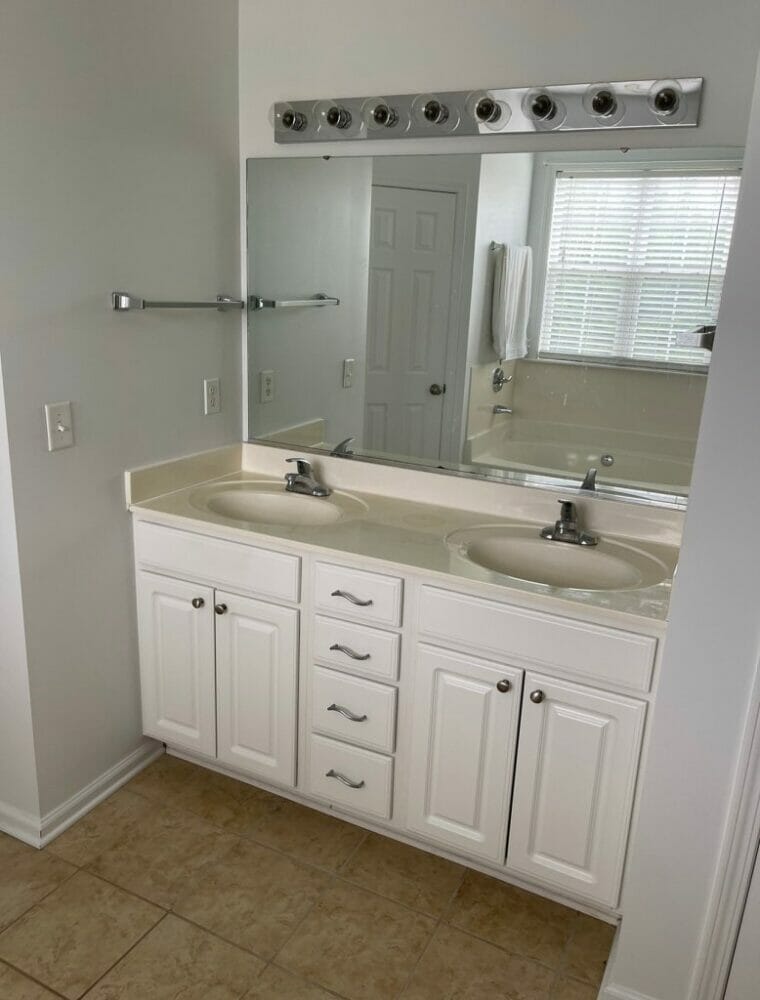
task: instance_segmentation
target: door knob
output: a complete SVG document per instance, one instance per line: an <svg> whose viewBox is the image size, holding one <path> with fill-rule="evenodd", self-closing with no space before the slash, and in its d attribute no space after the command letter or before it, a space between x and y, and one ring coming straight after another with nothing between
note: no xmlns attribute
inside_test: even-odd
<svg viewBox="0 0 760 1000"><path fill-rule="evenodd" d="M539 689L531 692L529 696L531 701L535 704L539 704L543 701L545 697L544 692Z"/></svg>
<svg viewBox="0 0 760 1000"><path fill-rule="evenodd" d="M197 597L192 599L191 603L193 608L198 609L203 608L205 604L204 598Z"/></svg>
<svg viewBox="0 0 760 1000"><path fill-rule="evenodd" d="M446 390L446 384L442 384L434 383L430 385L429 390L430 394L436 396L442 395Z"/></svg>
<svg viewBox="0 0 760 1000"><path fill-rule="evenodd" d="M496 686L498 691L505 693L509 691L511 687L510 681L506 679L502 679L497 682Z"/></svg>
<svg viewBox="0 0 760 1000"><path fill-rule="evenodd" d="M224 603L219 603L215 605L214 611L218 615L222 615L226 613L228 609L227 605Z"/></svg>

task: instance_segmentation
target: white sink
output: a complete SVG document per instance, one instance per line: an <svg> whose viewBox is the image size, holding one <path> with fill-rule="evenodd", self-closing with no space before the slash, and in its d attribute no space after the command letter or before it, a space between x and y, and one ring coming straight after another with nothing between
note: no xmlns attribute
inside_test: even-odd
<svg viewBox="0 0 760 1000"><path fill-rule="evenodd" d="M367 507L363 502L345 493L334 492L326 499L288 492L270 481L227 481L200 487L189 495L189 503L197 509L207 511L228 519L240 522L287 526L317 527L330 525L345 519L358 517L366 513Z"/></svg>
<svg viewBox="0 0 760 1000"><path fill-rule="evenodd" d="M555 588L590 591L620 591L646 588L672 578L675 564L675 551L672 558L663 555L661 546L657 546L658 556L636 543L602 537L597 546L583 546L540 538L540 529L533 525L492 525L460 530L449 535L446 540L449 547L461 557L494 573Z"/></svg>

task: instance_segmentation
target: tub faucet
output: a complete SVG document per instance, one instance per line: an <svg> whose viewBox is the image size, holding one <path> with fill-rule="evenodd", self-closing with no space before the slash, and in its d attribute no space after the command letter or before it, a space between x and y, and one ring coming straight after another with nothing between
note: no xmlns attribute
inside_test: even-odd
<svg viewBox="0 0 760 1000"><path fill-rule="evenodd" d="M592 491L596 491L596 484L597 468L593 467L587 468L587 470L580 488L581 490Z"/></svg>
<svg viewBox="0 0 760 1000"><path fill-rule="evenodd" d="M320 483L313 477L311 466L307 460L300 458L289 458L285 461L296 463L296 473L287 473L285 477L286 484L285 491L316 497L326 497L331 495L332 490Z"/></svg>
<svg viewBox="0 0 760 1000"><path fill-rule="evenodd" d="M574 503L566 500L560 500L561 509L559 518L553 526L549 525L541 530L541 537L553 541L558 541L586 546L593 546L598 544L599 538L579 529L577 510Z"/></svg>

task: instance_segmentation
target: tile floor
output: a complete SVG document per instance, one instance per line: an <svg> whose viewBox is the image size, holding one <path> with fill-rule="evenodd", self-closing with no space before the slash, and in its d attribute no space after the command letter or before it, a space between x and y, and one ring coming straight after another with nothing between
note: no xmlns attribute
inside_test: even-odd
<svg viewBox="0 0 760 1000"><path fill-rule="evenodd" d="M335 997L363 1000L595 1000L614 930L608 925L485 876L169 756L163 756L40 853L0 834L0 1000L328 1000Z"/></svg>

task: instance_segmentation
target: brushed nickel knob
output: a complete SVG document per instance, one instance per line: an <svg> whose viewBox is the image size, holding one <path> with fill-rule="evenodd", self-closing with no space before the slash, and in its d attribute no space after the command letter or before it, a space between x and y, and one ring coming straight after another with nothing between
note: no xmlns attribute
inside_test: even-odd
<svg viewBox="0 0 760 1000"><path fill-rule="evenodd" d="M191 603L193 608L198 609L203 608L205 604L205 600L203 598L197 597L192 599Z"/></svg>
<svg viewBox="0 0 760 1000"><path fill-rule="evenodd" d="M545 697L544 692L539 689L531 692L529 696L531 701L535 704L539 704L543 701Z"/></svg>
<svg viewBox="0 0 760 1000"><path fill-rule="evenodd" d="M229 607L224 603L219 603L215 605L214 611L218 615L222 615L226 613Z"/></svg>
<svg viewBox="0 0 760 1000"><path fill-rule="evenodd" d="M506 679L501 679L503 680L498 681L496 685L498 691L505 693L511 689L511 685L510 681Z"/></svg>

